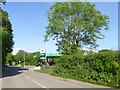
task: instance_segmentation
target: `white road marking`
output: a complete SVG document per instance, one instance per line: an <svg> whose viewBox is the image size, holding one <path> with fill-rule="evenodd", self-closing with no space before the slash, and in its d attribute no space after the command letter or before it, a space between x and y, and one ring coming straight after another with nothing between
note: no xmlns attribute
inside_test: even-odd
<svg viewBox="0 0 120 90"><path fill-rule="evenodd" d="M41 86L41 87L46 89L49 90L48 88L35 81L33 80L31 81L40 86ZM25 78L30 79L31 79L31 78L25 75L23 75Z"/></svg>
<svg viewBox="0 0 120 90"><path fill-rule="evenodd" d="M32 80L34 83L44 88L48 88L44 86L37 82L33 80Z"/></svg>
<svg viewBox="0 0 120 90"><path fill-rule="evenodd" d="M65 78L52 76L48 75L50 77L41 77L44 79L51 80L55 82L60 83L64 85L69 85L75 88L76 88L76 86L70 83L64 83L66 82L61 80L61 79L65 79ZM35 74L31 73L32 75L37 76ZM52 79L48 78L51 77L52 77ZM58 80L53 79L56 78ZM36 71L35 73L37 73ZM40 74L40 73L39 72L39 74ZM66 80L67 80L68 79L66 79ZM72 79L71 78L71 80L72 80Z"/></svg>

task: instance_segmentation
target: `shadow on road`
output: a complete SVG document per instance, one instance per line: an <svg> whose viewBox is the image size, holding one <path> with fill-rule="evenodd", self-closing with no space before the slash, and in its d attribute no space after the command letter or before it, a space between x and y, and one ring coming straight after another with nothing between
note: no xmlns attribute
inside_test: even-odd
<svg viewBox="0 0 120 90"><path fill-rule="evenodd" d="M25 70L29 70L26 68L24 68L15 66L11 66L9 67L4 67L2 75L2 78L14 76L20 74Z"/></svg>

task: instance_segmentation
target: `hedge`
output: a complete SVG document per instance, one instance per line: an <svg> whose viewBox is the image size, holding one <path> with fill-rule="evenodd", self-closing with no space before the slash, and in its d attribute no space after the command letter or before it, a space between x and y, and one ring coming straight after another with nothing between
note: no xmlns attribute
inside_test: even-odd
<svg viewBox="0 0 120 90"><path fill-rule="evenodd" d="M72 55L64 55L57 60L56 59L56 63L53 69L53 73L51 74L55 75L60 76L67 78L71 78L79 80L85 81L102 85L109 86L117 88L120 88L120 82L119 78L120 74L120 58L119 60L120 54L116 51L106 51L104 52L94 53L87 55L86 55L79 53Z"/></svg>

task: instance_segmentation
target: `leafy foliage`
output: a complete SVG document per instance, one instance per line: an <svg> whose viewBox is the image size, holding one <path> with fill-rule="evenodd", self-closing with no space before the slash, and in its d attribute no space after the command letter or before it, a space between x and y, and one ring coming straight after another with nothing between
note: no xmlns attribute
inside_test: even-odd
<svg viewBox="0 0 120 90"><path fill-rule="evenodd" d="M97 39L101 39L105 36L101 34L101 29L103 29L103 27L106 31L108 28L107 23L108 25L109 19L107 15L101 14L101 12L95 9L95 5L88 2L57 2L52 6L48 12L48 19L49 23L47 27L46 35L43 37L45 37L45 41L48 41L49 36L54 38L52 39L57 41L56 45L58 46L58 51L61 53L77 53L75 52L79 49L77 48L82 48L85 46L92 47L90 48L95 48L99 45L96 44Z"/></svg>
<svg viewBox="0 0 120 90"><path fill-rule="evenodd" d="M39 57L35 58L32 57L40 54L38 53L40 52L35 52L33 53L26 53L26 64L29 65L37 65L37 64L39 61Z"/></svg>
<svg viewBox="0 0 120 90"><path fill-rule="evenodd" d="M25 54L27 53L23 50L19 50L15 56L15 58L16 62L20 62L18 61L24 62L24 54Z"/></svg>
<svg viewBox="0 0 120 90"><path fill-rule="evenodd" d="M1 24L2 26L0 30L1 34L2 32L2 62L3 66L4 66L6 59L7 54L11 52L12 52L12 48L14 44L13 39L13 32L11 23L9 19L8 18L8 14L5 10L4 12L0 7L0 12L2 16L1 17L0 19L3 20L0 22L0 26Z"/></svg>
<svg viewBox="0 0 120 90"><path fill-rule="evenodd" d="M6 0L0 0L0 6L1 4L1 3L5 5L6 4Z"/></svg>
<svg viewBox="0 0 120 90"><path fill-rule="evenodd" d="M8 53L6 57L6 64L10 64L11 65L14 60L14 55L13 57L12 53Z"/></svg>
<svg viewBox="0 0 120 90"><path fill-rule="evenodd" d="M120 59L117 59L120 57L120 53L116 51L108 51L106 52L102 52L89 54L84 56L81 52L81 54L79 53L74 54L76 55L70 55L72 56L66 55L61 57L57 60L56 61L55 67L53 69L53 73L51 74L64 77L68 78L72 78L75 79L89 82L94 83L105 85L111 86L113 87L120 88L120 82L119 78L120 72Z"/></svg>
<svg viewBox="0 0 120 90"><path fill-rule="evenodd" d="M26 52L23 50L19 50L15 56L14 57L16 63L19 63L19 60L22 65L24 62L24 58L25 60L25 64L28 65L36 65L39 60L39 58L33 58L33 56L39 55L39 52L35 52L31 53Z"/></svg>

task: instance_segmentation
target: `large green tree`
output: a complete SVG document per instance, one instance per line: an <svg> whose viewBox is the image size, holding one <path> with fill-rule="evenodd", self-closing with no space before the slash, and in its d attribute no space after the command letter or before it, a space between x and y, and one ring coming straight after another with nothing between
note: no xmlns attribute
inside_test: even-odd
<svg viewBox="0 0 120 90"><path fill-rule="evenodd" d="M13 38L13 34L12 25L8 17L8 13L5 11L3 11L0 7L0 12L1 16L0 20L1 20L0 24L1 26L0 31L2 34L2 65L4 66L5 65L6 57L8 53L12 52L12 48L14 44Z"/></svg>
<svg viewBox="0 0 120 90"><path fill-rule="evenodd" d="M39 57L34 58L34 56L39 56L39 52L35 52L31 53L27 53L26 56L26 64L31 65L36 65L37 63L38 61L39 63Z"/></svg>
<svg viewBox="0 0 120 90"><path fill-rule="evenodd" d="M23 50L19 50L15 56L14 57L16 62L17 62L21 61L23 64L24 61L26 52Z"/></svg>
<svg viewBox="0 0 120 90"><path fill-rule="evenodd" d="M52 37L54 41L55 39L57 43L55 44L59 47L58 48L57 50L61 53L63 53L67 54L70 52L75 52L78 50L83 48L84 47L95 48L98 46L96 42L98 38L99 39L101 39L105 36L101 33L102 28L103 29L107 30L108 29L109 17L103 14L95 8L95 4L91 4L88 2L57 2L52 6L51 6L48 12L48 19L49 23L47 27L46 33L44 37L45 37L45 41L48 41L50 37Z"/></svg>

